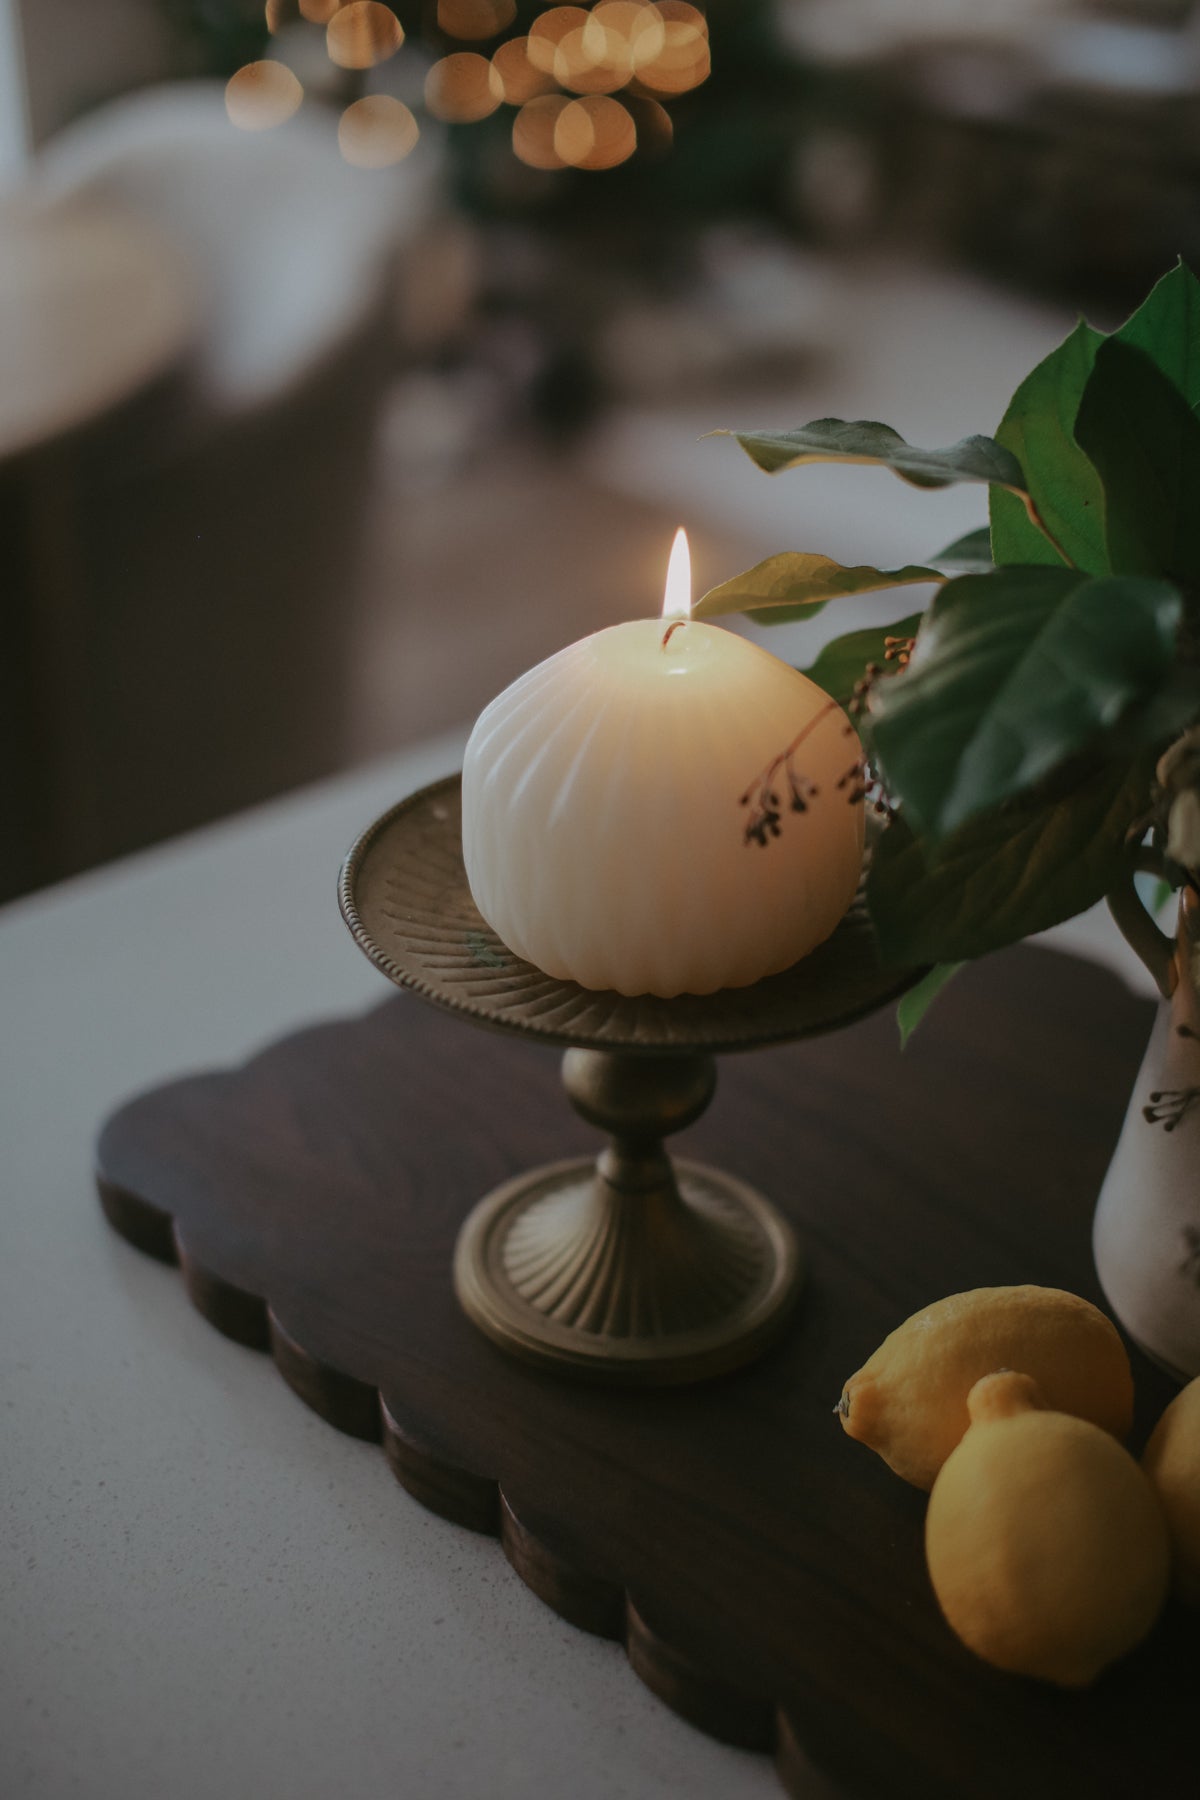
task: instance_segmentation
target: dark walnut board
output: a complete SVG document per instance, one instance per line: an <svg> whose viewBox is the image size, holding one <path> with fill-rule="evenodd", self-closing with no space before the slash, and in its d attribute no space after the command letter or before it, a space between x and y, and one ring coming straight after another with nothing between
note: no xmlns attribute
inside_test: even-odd
<svg viewBox="0 0 1200 1800"><path fill-rule="evenodd" d="M1090 1216L1148 1031L1151 1009L1097 968L1025 948L972 967L952 986L902 1058L890 1011L835 1036L723 1061L716 1102L680 1147L758 1185L792 1217L808 1249L810 1278L794 1325L780 1347L750 1369L695 1388L629 1393L577 1385L506 1360L460 1313L449 1284L452 1247L460 1219L486 1190L524 1168L586 1149L590 1139L561 1094L555 1052L477 1030L401 994L360 1018L313 1028L281 1042L242 1069L180 1081L132 1101L105 1125L97 1151L102 1199L112 1224L143 1251L180 1262L192 1301L225 1334L271 1351L287 1383L334 1426L381 1442L400 1482L424 1504L472 1529L496 1533L521 1577L567 1620L625 1641L635 1672L670 1705L712 1735L774 1754L785 1787L796 1796L911 1796L1194 1799L1200 1788L1196 1743L1200 1616L1170 1610L1147 1645L1080 1696L993 1672L962 1649L939 1618L921 1553L925 1499L842 1433L832 1412L843 1381L902 1318L937 1296L978 1285L1034 1280L1099 1297L1090 1260ZM1140 1411L1136 1448L1174 1388L1135 1354Z"/></svg>

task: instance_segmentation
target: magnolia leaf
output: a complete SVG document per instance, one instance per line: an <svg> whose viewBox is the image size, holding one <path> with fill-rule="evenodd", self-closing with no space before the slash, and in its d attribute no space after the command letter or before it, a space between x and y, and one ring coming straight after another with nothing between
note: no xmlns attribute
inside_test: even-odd
<svg viewBox="0 0 1200 1800"><path fill-rule="evenodd" d="M909 1039L945 986L964 965L962 961L938 963L913 987L908 990L898 1003L896 1015L900 1033L902 1051L906 1047Z"/></svg>
<svg viewBox="0 0 1200 1800"><path fill-rule="evenodd" d="M1116 335L1119 340L1144 352L1172 383L1194 411L1200 409L1200 281L1182 261L1157 283L1151 293Z"/></svg>
<svg viewBox="0 0 1200 1800"><path fill-rule="evenodd" d="M846 567L822 555L793 552L773 555L742 574L708 591L692 610L692 618L713 617L736 612L752 612L765 623L781 623L814 616L830 599L899 586L944 581L945 575L933 568L911 565L894 570L883 570L863 565Z"/></svg>
<svg viewBox="0 0 1200 1800"><path fill-rule="evenodd" d="M1028 796L979 816L935 845L914 836L902 816L891 823L875 848L868 875L867 902L884 960L897 966L975 958L1048 928L1085 910L1103 896L1126 868L1125 835L1145 817L1153 774L1153 758L1145 755L1135 762L1112 760L1056 798Z"/></svg>
<svg viewBox="0 0 1200 1800"><path fill-rule="evenodd" d="M906 639L916 636L923 615L917 613L886 627L870 627L835 638L823 648L814 663L802 672L845 708L853 697L855 685L863 678L868 664L876 663L895 670L897 664L886 664L889 638Z"/></svg>
<svg viewBox="0 0 1200 1800"><path fill-rule="evenodd" d="M924 488L940 488L962 482L996 483L1024 493L1024 477L1017 459L999 444L985 436L971 436L945 449L923 450L910 445L888 425L873 421L847 421L831 418L817 420L795 430L716 433L710 435L733 435L760 468L771 474L808 462L834 461L884 465L913 485Z"/></svg>
<svg viewBox="0 0 1200 1800"><path fill-rule="evenodd" d="M990 528L985 525L957 539L930 560L937 568L955 573L982 573L990 571L995 566L992 554Z"/></svg>
<svg viewBox="0 0 1200 1800"><path fill-rule="evenodd" d="M1102 493L1099 478L1074 436L1075 419L1103 336L1081 321L1067 339L1031 371L1015 392L995 436L1019 461L1028 481L1030 496L1056 547L1032 521L1022 500L995 488L989 500L992 550L997 564L1048 564L1061 567L1066 560L1094 574L1109 571L1104 540Z"/></svg>
<svg viewBox="0 0 1200 1800"><path fill-rule="evenodd" d="M1079 409L1075 435L1097 471L1103 487L1103 512L1108 558L1114 572L1165 575L1184 582L1200 579L1200 422L1178 390L1144 351L1111 337L1100 348Z"/></svg>
<svg viewBox="0 0 1200 1800"><path fill-rule="evenodd" d="M926 616L904 679L884 684L871 698L871 739L892 793L899 797L912 823L932 838L942 837L976 815L1029 788L1169 682L1183 600L1172 584L1150 578L1090 577L1076 570L1007 566L989 575L961 577L942 588Z"/></svg>

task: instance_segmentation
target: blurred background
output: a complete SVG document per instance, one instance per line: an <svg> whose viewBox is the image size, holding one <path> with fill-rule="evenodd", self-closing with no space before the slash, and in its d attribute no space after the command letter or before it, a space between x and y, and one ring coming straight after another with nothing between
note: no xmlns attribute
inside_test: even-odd
<svg viewBox="0 0 1200 1800"><path fill-rule="evenodd" d="M1179 254L1200 259L1200 6L1168 0L598 0L586 7L480 0L0 0L0 900L460 724L531 663L603 624L657 610L673 530L691 533L698 592L783 548L885 564L923 558L987 518L982 489L918 493L878 470L815 468L770 481L713 428L797 425L820 415L877 417L928 446L994 429L1015 385L1082 312L1111 328ZM912 591L842 602L819 620L761 635L802 665L830 633L914 610Z"/></svg>

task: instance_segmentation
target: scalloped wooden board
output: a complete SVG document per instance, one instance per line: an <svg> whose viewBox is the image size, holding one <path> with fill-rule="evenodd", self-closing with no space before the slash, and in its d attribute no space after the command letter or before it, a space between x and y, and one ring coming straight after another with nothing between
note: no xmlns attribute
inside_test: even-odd
<svg viewBox="0 0 1200 1800"><path fill-rule="evenodd" d="M969 969L950 989L902 1059L887 1014L832 1037L724 1061L716 1103L683 1143L771 1195L801 1230L812 1277L794 1326L780 1348L749 1369L697 1388L632 1393L578 1386L505 1359L460 1313L449 1285L452 1247L460 1220L487 1189L520 1170L588 1147L558 1085L555 1052L481 1032L401 994L361 1018L314 1027L278 1043L241 1069L181 1080L132 1100L103 1127L97 1151L100 1192L109 1221L143 1251L179 1262L192 1300L222 1332L272 1353L288 1384L336 1427L381 1442L399 1481L424 1504L474 1530L497 1533L520 1576L567 1620L624 1641L635 1672L671 1706L713 1736L774 1754L785 1787L796 1796L998 1798L1194 1796L1194 1702L1200 1619L1170 1610L1147 1645L1080 1696L992 1672L961 1648L941 1620L925 1575L921 1539L925 1499L841 1433L832 1412L843 1380L905 1315L944 1292L1018 1280L1065 1286L1098 1299L1089 1248L1090 1214L1136 1070L1152 1010L1095 968L1026 948ZM1174 1389L1136 1355L1140 1441Z"/></svg>

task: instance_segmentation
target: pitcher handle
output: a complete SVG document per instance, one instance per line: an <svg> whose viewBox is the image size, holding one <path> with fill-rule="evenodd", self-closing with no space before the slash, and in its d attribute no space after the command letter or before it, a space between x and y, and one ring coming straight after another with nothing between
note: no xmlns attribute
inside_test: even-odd
<svg viewBox="0 0 1200 1800"><path fill-rule="evenodd" d="M1147 969L1163 997L1170 999L1179 980L1176 940L1160 929L1144 905L1136 889L1134 877L1137 872L1149 872L1161 876L1163 871L1152 851L1139 850L1106 896L1110 913L1126 941Z"/></svg>

